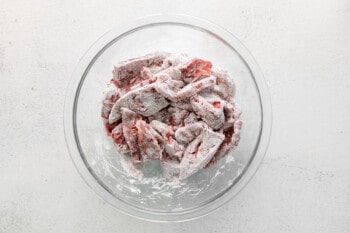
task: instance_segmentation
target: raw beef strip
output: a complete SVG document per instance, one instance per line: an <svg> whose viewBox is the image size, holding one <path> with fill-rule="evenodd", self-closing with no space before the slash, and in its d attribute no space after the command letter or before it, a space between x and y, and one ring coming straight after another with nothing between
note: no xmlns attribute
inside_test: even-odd
<svg viewBox="0 0 350 233"><path fill-rule="evenodd" d="M200 91L211 86L215 85L216 81L216 77L213 76L206 78L200 80L189 84L184 87L185 83L181 81L174 80L168 75L162 74L164 75L159 75L156 83L155 88L160 94L164 96L168 99L174 102L182 101L190 97L195 95Z"/></svg>
<svg viewBox="0 0 350 233"><path fill-rule="evenodd" d="M125 154L129 154L130 152L128 145L124 137L123 130L123 123L120 123L119 125L114 128L111 134L112 139L114 140L116 148L119 153Z"/></svg>
<svg viewBox="0 0 350 233"><path fill-rule="evenodd" d="M176 80L173 80L169 75L165 74L161 74L156 76L157 77L157 81L155 84L155 88L158 93L162 95L168 99L173 100L171 101L176 101L176 94L185 84L184 82Z"/></svg>
<svg viewBox="0 0 350 233"><path fill-rule="evenodd" d="M193 110L192 106L189 100L182 100L184 101L172 102L169 104L173 107L174 107L190 111L194 111Z"/></svg>
<svg viewBox="0 0 350 233"><path fill-rule="evenodd" d="M185 149L183 145L179 144L173 137L174 136L174 132L172 129L172 127L162 122L154 120L150 124L153 128L161 134L165 140L165 151L170 157L174 157L180 159L181 159Z"/></svg>
<svg viewBox="0 0 350 233"><path fill-rule="evenodd" d="M232 126L239 117L241 113L233 104L226 102L225 106L224 107L224 112L226 121L225 124L224 128L226 128Z"/></svg>
<svg viewBox="0 0 350 233"><path fill-rule="evenodd" d="M138 133L138 142L141 153L143 157L143 160L152 159L159 159L160 155L161 155L163 150L164 150L164 142L162 137L149 125L144 121L140 119L136 121L136 126Z"/></svg>
<svg viewBox="0 0 350 233"><path fill-rule="evenodd" d="M131 91L121 97L114 105L111 111L109 118L109 122L110 124L115 122L121 118L120 109L123 107L129 108L130 110L134 111L139 114L145 116L150 116L158 112L169 104L169 103L163 96L156 92L154 88L154 83L149 85L133 91Z"/></svg>
<svg viewBox="0 0 350 233"><path fill-rule="evenodd" d="M178 92L177 91L175 99L178 101L186 99L195 95L200 91L204 89L212 86L215 85L216 81L216 77L212 76L206 78L204 78L195 82L193 82L189 84L184 87Z"/></svg>
<svg viewBox="0 0 350 233"><path fill-rule="evenodd" d="M140 72L141 78L146 81L148 81L148 80L153 78L153 74L150 68L144 67L140 70Z"/></svg>
<svg viewBox="0 0 350 233"><path fill-rule="evenodd" d="M111 124L109 123L108 119L112 108L115 102L120 98L120 94L116 88L112 85L109 85L108 89L103 100L102 105L101 112L101 116L103 120L104 125L108 135L110 136L112 132L112 131L119 123L120 122L115 122Z"/></svg>
<svg viewBox="0 0 350 233"><path fill-rule="evenodd" d="M170 67L166 69L161 71L160 74L166 74L174 80L178 81L182 81L181 78L181 71L179 69L171 67Z"/></svg>
<svg viewBox="0 0 350 233"><path fill-rule="evenodd" d="M128 145L130 150L131 156L133 159L134 163L138 163L142 161L142 158L140 148L138 144L138 131L136 125L136 121L142 117L138 115L138 114L126 108L121 108L123 127L123 133L125 140L126 141Z"/></svg>
<svg viewBox="0 0 350 233"><path fill-rule="evenodd" d="M171 126L172 125L169 125L157 120L152 120L150 124L156 131L165 136L170 135L174 135L174 132Z"/></svg>
<svg viewBox="0 0 350 233"><path fill-rule="evenodd" d="M177 141L184 144L188 144L189 143L195 138L199 135L205 130L208 129L208 125L201 121L195 123L187 125L183 127L178 128L176 132L175 133L175 137Z"/></svg>
<svg viewBox="0 0 350 233"><path fill-rule="evenodd" d="M184 124L186 125L190 125L195 123L198 122L198 118L197 115L192 112L184 119Z"/></svg>
<svg viewBox="0 0 350 233"><path fill-rule="evenodd" d="M112 85L110 85L109 88L106 93L102 103L101 116L104 120L107 120L109 117L109 115L114 104L120 97L120 94L116 88Z"/></svg>
<svg viewBox="0 0 350 233"><path fill-rule="evenodd" d="M189 83L200 78L210 76L211 72L212 65L210 61L206 61L201 59L195 58L189 63L188 63L186 67L182 68L181 69L184 79L185 82Z"/></svg>
<svg viewBox="0 0 350 233"><path fill-rule="evenodd" d="M213 104L208 102L202 97L198 95L191 99L191 103L195 113L201 117L208 125L209 126L214 129L218 129L222 127L225 121L225 119L223 111L223 106L221 106L221 103L217 104Z"/></svg>
<svg viewBox="0 0 350 233"><path fill-rule="evenodd" d="M183 126L183 122L184 120L190 113L189 111L179 108L170 107L169 106L168 111L170 114L169 124L172 126Z"/></svg>
<svg viewBox="0 0 350 233"><path fill-rule="evenodd" d="M210 90L211 90L222 98L227 101L231 101L235 94L235 86L234 84L230 78L227 72L223 71L216 70L212 70L212 75L216 77L216 85L211 87Z"/></svg>
<svg viewBox="0 0 350 233"><path fill-rule="evenodd" d="M227 128L223 131L224 136L225 134L225 139L212 159L206 166L207 167L214 163L226 155L237 146L240 139L240 131L242 124L242 123L239 119L235 121L235 122L231 127Z"/></svg>
<svg viewBox="0 0 350 233"><path fill-rule="evenodd" d="M143 67L160 66L162 65L164 59L170 55L167 53L155 53L153 54L149 54L145 56L137 58L127 60L119 63L114 67L113 74L113 79L115 80L116 84L118 87L122 87L126 85L129 85L131 80L134 78L139 76L140 72Z"/></svg>
<svg viewBox="0 0 350 233"><path fill-rule="evenodd" d="M222 134L216 133L209 129L206 129L195 139L188 145L185 151L183 158L180 163L180 172L179 179L182 180L187 178L195 173L199 170L206 166L206 165L212 158L221 144L226 137Z"/></svg>
<svg viewBox="0 0 350 233"><path fill-rule="evenodd" d="M154 120L161 121L159 122L167 123L168 125L171 116L169 112L168 113L168 109L163 109L157 113L153 115L148 117L148 121L150 122Z"/></svg>

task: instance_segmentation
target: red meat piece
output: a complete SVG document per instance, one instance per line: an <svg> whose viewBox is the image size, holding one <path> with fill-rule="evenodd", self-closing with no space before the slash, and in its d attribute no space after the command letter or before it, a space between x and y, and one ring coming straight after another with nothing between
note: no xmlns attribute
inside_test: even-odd
<svg viewBox="0 0 350 233"><path fill-rule="evenodd" d="M141 118L141 117L134 112L126 108L122 108L121 111L122 113L123 131L124 138L128 145L131 153L131 157L132 157L134 162L137 163L142 161L141 153L140 152L140 148L138 144L138 131L136 125L136 121Z"/></svg>
<svg viewBox="0 0 350 233"><path fill-rule="evenodd" d="M122 89L125 93L134 85L142 81L141 71L143 67L161 66L165 58L170 55L167 53L157 53L153 54L149 54L145 56L137 58L131 59L121 62L114 67L113 74L113 82L118 88Z"/></svg>
<svg viewBox="0 0 350 233"><path fill-rule="evenodd" d="M179 179L182 180L187 178L195 173L202 168L204 168L212 158L223 141L225 137L222 134L214 132L209 129L205 129L201 134L188 145L184 153L184 155L180 163L180 170Z"/></svg>
<svg viewBox="0 0 350 233"><path fill-rule="evenodd" d="M130 151L127 143L124 137L123 130L123 123L120 124L114 128L111 134L111 136L114 141L116 148L119 153L126 154L130 153Z"/></svg>
<svg viewBox="0 0 350 233"><path fill-rule="evenodd" d="M138 139L139 147L140 147L143 158L143 160L150 159L159 159L164 149L164 145L163 138L149 125L144 121L142 120L137 120L136 125L136 126L138 133Z"/></svg>
<svg viewBox="0 0 350 233"><path fill-rule="evenodd" d="M185 76L187 78L193 78L191 79L209 76L211 73L212 64L210 61L206 61L201 59L195 58L184 68L180 69L184 77Z"/></svg>
<svg viewBox="0 0 350 233"><path fill-rule="evenodd" d="M151 84L136 90L131 91L121 97L114 105L109 116L109 123L113 123L121 118L120 112L121 108L125 107L143 116L150 116L158 112L169 104L167 100L161 95L155 91L154 86L156 84Z"/></svg>
<svg viewBox="0 0 350 233"><path fill-rule="evenodd" d="M191 99L191 102L194 112L202 118L208 125L209 126L214 129L218 129L222 127L224 125L225 119L223 111L223 106L220 106L220 108L217 108L207 101L202 97L199 94Z"/></svg>
<svg viewBox="0 0 350 233"><path fill-rule="evenodd" d="M174 132L172 129L172 127L162 122L154 120L150 124L153 128L161 134L165 141L165 152L169 155L167 156L174 157L180 159L181 159L185 149L184 146L179 143L173 138L174 134Z"/></svg>

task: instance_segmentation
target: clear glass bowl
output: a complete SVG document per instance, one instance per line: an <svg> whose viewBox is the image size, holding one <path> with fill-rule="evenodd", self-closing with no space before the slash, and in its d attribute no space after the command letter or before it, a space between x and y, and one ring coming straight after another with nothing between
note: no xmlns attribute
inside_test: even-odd
<svg viewBox="0 0 350 233"><path fill-rule="evenodd" d="M263 158L269 142L271 127L271 112L270 101L266 85L263 80L263 76L257 64L244 46L229 32L209 22L184 15L160 15L147 17L126 25L122 25L102 36L86 53L77 68L67 91L64 115L64 122L66 142L75 165L81 175L91 188L108 202L121 211L136 217L156 221L180 221L192 219L207 214L227 202L239 192L248 182L254 174ZM159 169L156 163L150 164L145 168L146 176L142 181L134 179L125 174L117 153L110 138L106 134L100 115L101 103L106 86L112 76L111 71L117 62L144 55L156 51L164 51L177 54L186 53L191 57L198 57L212 62L214 67L219 67L228 71L237 87L235 100L242 111L241 118L243 122L240 141L238 147L228 155L207 169L203 169L191 177L183 184L176 186L159 176Z"/></svg>

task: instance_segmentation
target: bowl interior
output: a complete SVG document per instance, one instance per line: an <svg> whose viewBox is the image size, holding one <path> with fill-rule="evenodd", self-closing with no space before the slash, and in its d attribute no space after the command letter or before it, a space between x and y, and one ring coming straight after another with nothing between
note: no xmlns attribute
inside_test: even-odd
<svg viewBox="0 0 350 233"><path fill-rule="evenodd" d="M155 23L133 29L111 40L95 57L86 69L76 93L73 122L75 136L81 156L89 170L99 184L117 199L127 204L132 208L159 213L171 213L188 211L210 203L222 195L228 190L233 188L253 159L260 139L262 124L262 107L258 88L252 73L246 63L233 47L224 40L217 34L199 27L178 23ZM101 102L108 83L112 76L112 69L117 62L144 55L157 51L164 51L177 54L185 53L192 57L196 57L211 61L213 66L227 70L236 85L237 92L234 100L242 111L241 118L243 122L240 141L238 147L225 157L209 168L200 171L185 182L176 186L160 177L159 166L158 162L151 162L145 166L145 178L139 180L129 177L124 171L118 155L110 138L106 134L100 115Z"/></svg>

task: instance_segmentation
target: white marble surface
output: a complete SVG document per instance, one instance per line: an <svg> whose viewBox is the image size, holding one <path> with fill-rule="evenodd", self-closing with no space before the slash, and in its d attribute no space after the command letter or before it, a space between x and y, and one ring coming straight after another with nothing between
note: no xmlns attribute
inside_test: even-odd
<svg viewBox="0 0 350 233"><path fill-rule="evenodd" d="M0 233L97 232L202 232L219 233L240 232L285 233L336 232L345 233L350 231L350 28L350 1L345 0L303 1L252 0L228 1L163 1L159 0L144 2L133 0L126 1L114 0L101 1L41 0L22 1L18 0L0 0L0 9L0 229ZM183 13L201 17L213 21L234 33L250 50L262 68L269 86L272 100L274 121L270 147L263 163L253 180L235 199L216 212L203 218L185 223L163 224L146 222L123 215L101 199L86 185L72 164L64 140L62 117L65 90L71 75L79 59L93 42L103 33L118 23L150 14L163 12Z"/></svg>

